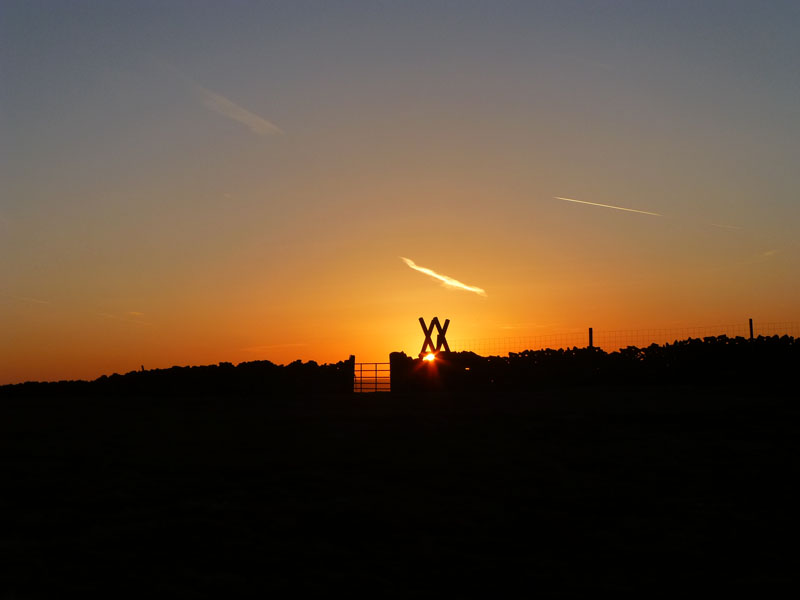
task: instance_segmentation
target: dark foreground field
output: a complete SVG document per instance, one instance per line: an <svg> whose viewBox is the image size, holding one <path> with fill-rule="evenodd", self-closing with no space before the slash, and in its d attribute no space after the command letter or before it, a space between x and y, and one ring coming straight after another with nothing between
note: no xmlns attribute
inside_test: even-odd
<svg viewBox="0 0 800 600"><path fill-rule="evenodd" d="M521 397L388 396L380 395L269 399L202 398L0 399L0 511L0 598L50 598L76 596L213 597L298 593L326 595L335 591L383 597L433 594L454 597L521 590L545 596L635 592L643 597L708 592L766 593L795 586L797 553L798 408L788 392L700 388L644 388L559 389Z"/></svg>

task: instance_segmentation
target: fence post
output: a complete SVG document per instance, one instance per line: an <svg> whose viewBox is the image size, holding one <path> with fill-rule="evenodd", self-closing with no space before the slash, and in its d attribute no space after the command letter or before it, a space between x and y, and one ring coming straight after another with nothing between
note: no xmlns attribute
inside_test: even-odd
<svg viewBox="0 0 800 600"><path fill-rule="evenodd" d="M750 340L753 340L754 336L753 329L753 320L751 317L749 320L749 326Z"/></svg>
<svg viewBox="0 0 800 600"><path fill-rule="evenodd" d="M346 362L346 368L345 375L349 380L349 384L348 386L349 392L355 392L356 378L356 370L355 355L350 355L348 360Z"/></svg>
<svg viewBox="0 0 800 600"><path fill-rule="evenodd" d="M589 348L593 348L593 329L591 326L589 329Z"/></svg>

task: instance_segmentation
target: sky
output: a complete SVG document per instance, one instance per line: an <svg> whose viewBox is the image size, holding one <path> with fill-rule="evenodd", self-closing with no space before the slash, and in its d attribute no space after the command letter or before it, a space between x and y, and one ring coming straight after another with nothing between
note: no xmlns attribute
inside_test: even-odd
<svg viewBox="0 0 800 600"><path fill-rule="evenodd" d="M424 339L417 318L450 318L448 340L538 336L574 331L689 327L721 323L800 322L800 168L800 2L670 1L255 2L47 2L4 0L0 5L0 384L32 380L85 379L137 369L259 360L386 361L391 350L416 355Z"/></svg>

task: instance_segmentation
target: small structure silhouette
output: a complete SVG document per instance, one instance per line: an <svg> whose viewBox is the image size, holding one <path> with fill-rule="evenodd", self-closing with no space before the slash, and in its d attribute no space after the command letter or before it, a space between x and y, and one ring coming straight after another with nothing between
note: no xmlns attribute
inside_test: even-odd
<svg viewBox="0 0 800 600"><path fill-rule="evenodd" d="M430 326L426 326L424 318L420 316L419 321L425 335L425 339L420 353L420 357L426 356L430 347L430 352L437 353L442 350L450 352L449 346L446 340L446 332L449 325L449 319L445 319L443 327L439 322L438 317L434 317L430 322ZM437 341L435 347L431 337L435 326L437 333Z"/></svg>

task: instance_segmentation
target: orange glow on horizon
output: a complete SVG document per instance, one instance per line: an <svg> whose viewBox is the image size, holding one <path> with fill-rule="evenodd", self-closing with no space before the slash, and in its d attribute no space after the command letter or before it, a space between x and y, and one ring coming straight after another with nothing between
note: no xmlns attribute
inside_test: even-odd
<svg viewBox="0 0 800 600"><path fill-rule="evenodd" d="M434 361L436 357L434 353L429 353L423 357L423 360L426 361L430 362Z"/></svg>

